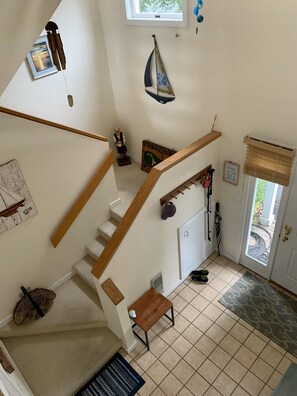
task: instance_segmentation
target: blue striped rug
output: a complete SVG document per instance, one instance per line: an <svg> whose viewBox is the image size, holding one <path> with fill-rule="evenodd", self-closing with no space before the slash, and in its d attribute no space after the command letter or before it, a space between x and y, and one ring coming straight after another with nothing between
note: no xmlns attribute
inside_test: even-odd
<svg viewBox="0 0 297 396"><path fill-rule="evenodd" d="M108 363L85 384L80 390L76 392L74 396L131 396L135 395L145 382L143 379L121 355L120 353L116 353Z"/></svg>
<svg viewBox="0 0 297 396"><path fill-rule="evenodd" d="M246 272L218 301L227 308L234 313L293 355L297 358L297 301L284 294L263 280L248 272Z"/></svg>

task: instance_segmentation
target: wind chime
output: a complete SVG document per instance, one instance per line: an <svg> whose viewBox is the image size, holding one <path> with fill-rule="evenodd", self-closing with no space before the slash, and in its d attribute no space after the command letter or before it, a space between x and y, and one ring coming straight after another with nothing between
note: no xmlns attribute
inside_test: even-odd
<svg viewBox="0 0 297 396"><path fill-rule="evenodd" d="M63 45L60 34L58 31L58 26L54 21L49 21L45 27L47 34L50 49L52 54L53 62L56 67L58 71L62 71L66 70L66 57L64 52ZM73 97L69 93L68 87L65 76L63 71L63 76L66 88L67 94L67 98L69 106L72 107L73 105Z"/></svg>
<svg viewBox="0 0 297 396"><path fill-rule="evenodd" d="M196 15L196 19L198 23L198 24L202 23L204 19L203 15L200 14L200 10L202 9L203 5L203 1L201 0L197 0L197 3L195 7L194 8L194 12L193 10L195 17ZM196 34L198 34L198 25L196 28Z"/></svg>

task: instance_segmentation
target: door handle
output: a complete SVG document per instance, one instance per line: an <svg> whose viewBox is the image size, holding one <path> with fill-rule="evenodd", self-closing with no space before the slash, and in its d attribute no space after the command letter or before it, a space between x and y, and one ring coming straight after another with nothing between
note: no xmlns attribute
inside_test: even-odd
<svg viewBox="0 0 297 396"><path fill-rule="evenodd" d="M283 231L282 241L285 242L288 240L289 236L290 232L291 234L292 227L289 225L285 225Z"/></svg>

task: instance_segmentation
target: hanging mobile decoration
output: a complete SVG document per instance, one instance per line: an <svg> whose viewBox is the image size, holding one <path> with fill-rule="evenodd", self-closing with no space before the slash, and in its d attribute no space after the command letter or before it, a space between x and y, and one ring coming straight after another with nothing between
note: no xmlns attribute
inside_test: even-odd
<svg viewBox="0 0 297 396"><path fill-rule="evenodd" d="M67 93L67 100L70 107L73 107L73 97L69 93L69 91L64 72L66 68L66 59L61 38L60 33L57 32L59 28L57 24L53 21L49 21L45 27L47 34L49 45L53 58L53 62L59 72L61 69L63 73L63 77Z"/></svg>
<svg viewBox="0 0 297 396"><path fill-rule="evenodd" d="M203 15L199 14L199 13L203 6L203 1L201 0L196 0L197 2L196 6L195 7L193 12L196 17L196 19L198 23L202 23L204 19ZM198 34L198 25L196 28L196 34Z"/></svg>
<svg viewBox="0 0 297 396"><path fill-rule="evenodd" d="M49 21L45 27L47 34L49 45L52 53L53 61L54 64L58 70L59 71L61 71L61 69L65 70L66 68L66 59L61 38L59 33L57 32L58 28L57 24L51 21Z"/></svg>

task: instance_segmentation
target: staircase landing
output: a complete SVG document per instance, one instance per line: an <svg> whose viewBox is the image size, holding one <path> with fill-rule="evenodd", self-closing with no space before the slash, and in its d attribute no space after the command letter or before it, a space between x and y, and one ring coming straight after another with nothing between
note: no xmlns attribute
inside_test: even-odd
<svg viewBox="0 0 297 396"><path fill-rule="evenodd" d="M104 326L107 324L97 293L93 290L77 275L75 275L55 290L56 294L52 308L44 317L32 322L22 325L17 325L12 321L0 329L0 338L5 338L29 335L49 333L72 330L79 330L87 328L96 328Z"/></svg>
<svg viewBox="0 0 297 396"><path fill-rule="evenodd" d="M137 193L142 184L149 174L143 171L142 172L140 164L132 161L131 165L120 167L115 162L114 169L116 181L117 186L122 203L129 206L132 201Z"/></svg>
<svg viewBox="0 0 297 396"><path fill-rule="evenodd" d="M69 396L79 388L111 358L121 347L121 342L107 327L105 316L102 310L98 295L86 282L76 274L55 290L56 297L52 308L44 317L28 324L17 326L12 322L1 329L0 335L5 346L35 396Z"/></svg>
<svg viewBox="0 0 297 396"><path fill-rule="evenodd" d="M121 342L106 326L105 328L89 329L31 336L9 338L2 340L30 388L35 396L70 396L78 389L102 367L121 347Z"/></svg>

